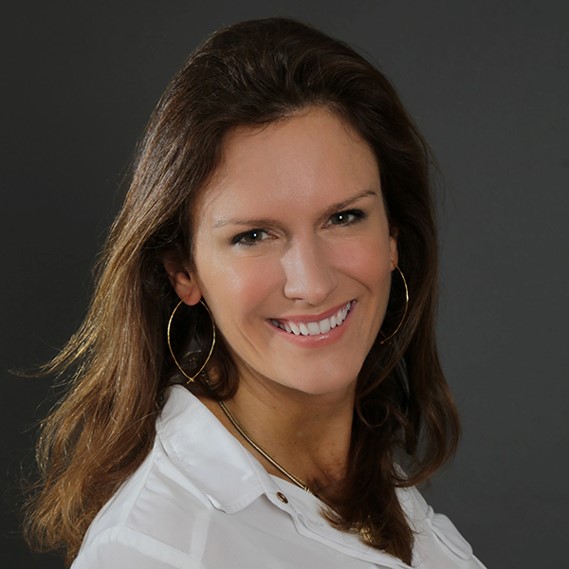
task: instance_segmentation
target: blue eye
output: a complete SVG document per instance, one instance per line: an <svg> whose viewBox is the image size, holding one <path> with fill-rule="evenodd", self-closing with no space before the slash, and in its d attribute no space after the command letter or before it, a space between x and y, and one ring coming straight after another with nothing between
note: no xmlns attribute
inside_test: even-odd
<svg viewBox="0 0 569 569"><path fill-rule="evenodd" d="M330 225L349 225L357 222L365 218L366 214L361 210L357 209L353 209L335 213L331 216L329 221Z"/></svg>
<svg viewBox="0 0 569 569"><path fill-rule="evenodd" d="M269 237L268 233L264 230L260 229L254 229L249 231L241 233L232 238L231 242L233 245L252 246L268 238Z"/></svg>

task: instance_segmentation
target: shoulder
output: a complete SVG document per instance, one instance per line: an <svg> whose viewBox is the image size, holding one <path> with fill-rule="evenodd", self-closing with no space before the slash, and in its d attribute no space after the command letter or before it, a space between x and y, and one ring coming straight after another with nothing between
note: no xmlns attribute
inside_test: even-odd
<svg viewBox="0 0 569 569"><path fill-rule="evenodd" d="M168 569L178 567L186 569L200 569L201 549L199 545L201 533L207 531L212 506L207 499L176 467L169 459L158 436L153 449L141 466L121 487L95 518L86 535L72 569L87 569L98 567L113 568L136 567L140 569Z"/></svg>
<svg viewBox="0 0 569 569"><path fill-rule="evenodd" d="M414 561L421 562L426 559L432 560L437 559L437 567L454 567L462 569L484 569L484 565L474 556L472 547L447 516L434 512L433 508L429 506L417 488L410 488L398 489L398 497L410 524L415 534ZM450 566L449 562L455 563Z"/></svg>
<svg viewBox="0 0 569 569"><path fill-rule="evenodd" d="M113 559L111 567L147 567L138 560L147 557L152 568L182 567L192 569L203 566L204 552L212 540L222 538L236 529L227 528L227 519L221 514L238 510L253 501L261 492L251 473L250 459L244 458L245 452L198 400L183 388L172 388L156 425L156 436L152 450L131 477L127 479L94 519L85 536L73 569L108 566L103 559ZM119 565L114 558L130 560Z"/></svg>
<svg viewBox="0 0 569 569"><path fill-rule="evenodd" d="M123 569L127 567L135 567L139 569L203 569L200 560L190 554L150 536L144 534L125 526L116 526L105 530L97 535L83 546L78 556L72 564L72 569L98 569L102 567L106 569Z"/></svg>

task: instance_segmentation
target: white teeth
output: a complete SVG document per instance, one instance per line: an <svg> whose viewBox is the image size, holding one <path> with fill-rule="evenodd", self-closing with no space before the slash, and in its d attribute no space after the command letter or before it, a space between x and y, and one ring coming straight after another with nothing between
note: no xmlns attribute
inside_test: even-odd
<svg viewBox="0 0 569 569"><path fill-rule="evenodd" d="M331 327L330 319L322 319L318 324L319 329L321 334L322 334L326 333L330 331Z"/></svg>
<svg viewBox="0 0 569 569"><path fill-rule="evenodd" d="M323 319L317 322L296 323L292 321L271 320L272 324L284 330L297 336L301 335L306 336L313 336L327 333L332 329L341 325L346 318L353 304L349 302L337 311L337 313L328 318Z"/></svg>
<svg viewBox="0 0 569 569"><path fill-rule="evenodd" d="M319 323L315 322L308 322L307 325L309 335L316 335L321 333L320 330Z"/></svg>

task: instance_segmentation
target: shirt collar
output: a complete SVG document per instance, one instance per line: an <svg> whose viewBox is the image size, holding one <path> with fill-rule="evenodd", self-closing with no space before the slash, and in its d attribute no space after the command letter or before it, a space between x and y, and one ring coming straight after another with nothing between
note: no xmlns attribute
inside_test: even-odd
<svg viewBox="0 0 569 569"><path fill-rule="evenodd" d="M169 389L167 401L157 422L157 434L168 455L172 461L208 498L214 507L230 514L243 509L264 493L271 495L278 491L277 485L260 464L225 428L204 404L195 396L182 386L176 385Z"/></svg>

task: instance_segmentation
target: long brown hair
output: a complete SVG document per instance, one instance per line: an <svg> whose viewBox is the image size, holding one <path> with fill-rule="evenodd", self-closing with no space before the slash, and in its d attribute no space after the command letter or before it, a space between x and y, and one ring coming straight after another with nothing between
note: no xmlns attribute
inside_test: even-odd
<svg viewBox="0 0 569 569"><path fill-rule="evenodd" d="M83 325L46 370L70 375L69 392L43 424L37 452L42 477L29 507L26 530L30 541L43 548L64 548L71 562L94 515L149 453L155 434L154 426L164 391L177 377L165 343L166 320L176 299L163 268L164 256L173 251L192 261L192 205L221 160L224 137L237 126L266 124L308 107L324 105L352 126L373 149L380 166L383 193L392 230L397 232L400 266L407 280L411 299L405 320L394 339L381 343L400 322L404 301L402 281L394 275L390 302L382 329L361 370L358 381L349 468L342 497L335 502L335 513L326 513L333 524L347 531L359 530L363 540L410 563L414 537L396 497L395 488L425 482L454 451L459 435L458 417L438 360L434 327L437 280L437 241L429 179L430 153L387 78L350 47L303 24L285 18L242 22L214 34L193 54L170 83L153 114L139 148L128 195L110 233L100 268L96 290ZM209 394L221 399L233 396L239 382L229 352L221 342L213 357L217 373ZM207 332L207 314L196 316L197 328L183 343L193 342ZM405 461L405 477L394 465Z"/></svg>

